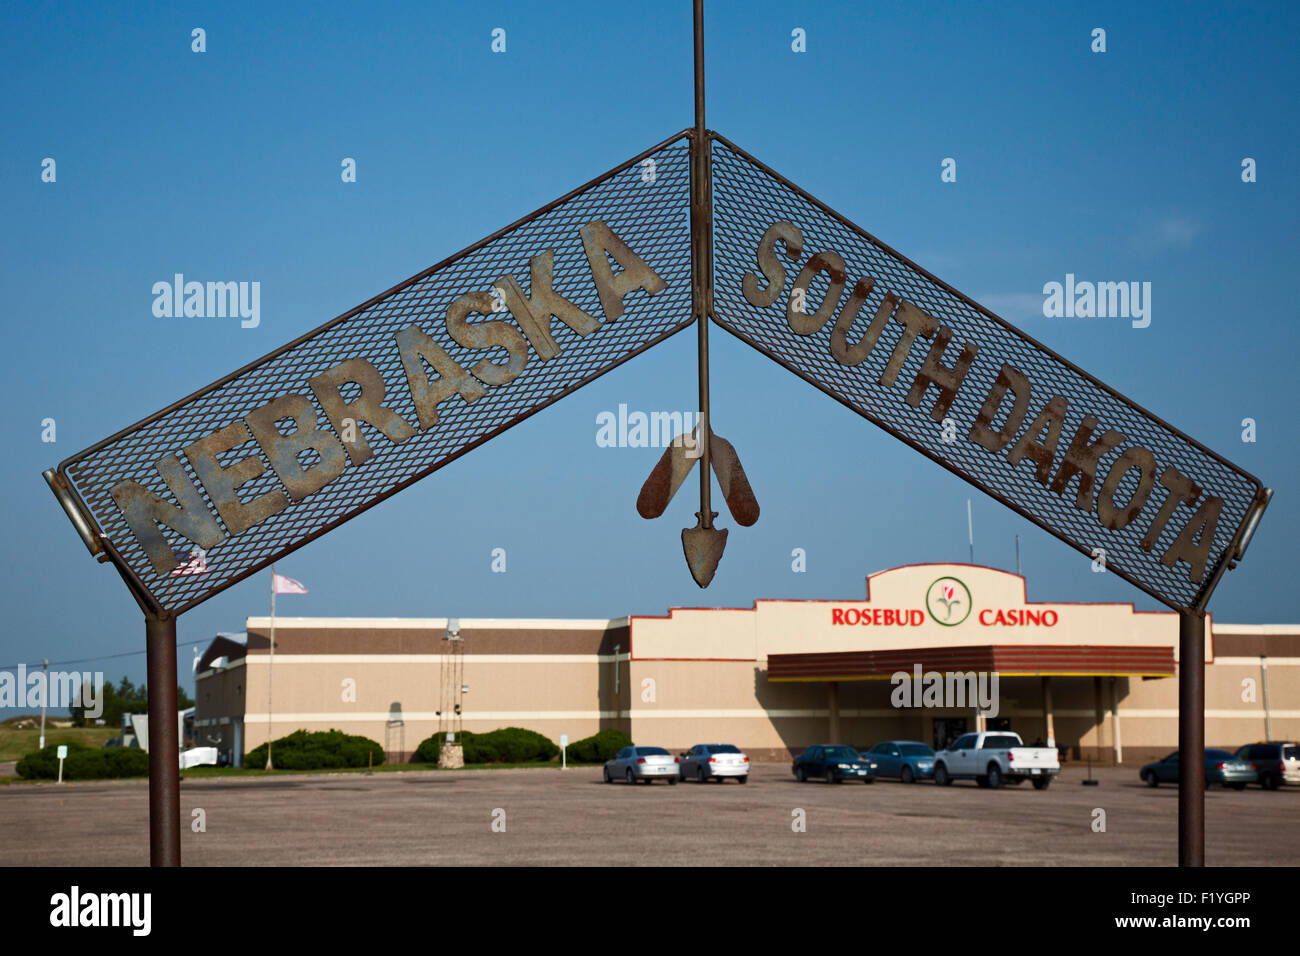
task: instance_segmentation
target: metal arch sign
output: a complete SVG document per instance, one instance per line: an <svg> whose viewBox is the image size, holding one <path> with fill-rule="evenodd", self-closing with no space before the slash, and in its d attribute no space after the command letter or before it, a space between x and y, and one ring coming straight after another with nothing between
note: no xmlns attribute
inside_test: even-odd
<svg viewBox="0 0 1300 956"><path fill-rule="evenodd" d="M1259 480L1185 435L931 275L717 134L712 134L716 266L715 323L930 458L1085 554L1104 557L1105 567L1175 609L1202 609L1225 567L1240 557L1269 497Z"/></svg>
<svg viewBox="0 0 1300 956"><path fill-rule="evenodd" d="M688 134L657 145L555 202L246 367L63 462L50 481L90 547L117 563L137 597L155 612L179 614L342 523L693 322L703 301L714 322L1009 507L1175 609L1202 609L1222 573L1242 553L1268 497L1260 482L924 271L717 134L709 134L706 233L712 244L713 285L693 291ZM707 586L726 535L704 524L718 545L700 585ZM735 457L734 448L715 438L722 456L711 472ZM660 491L671 497L685 472Z"/></svg>
<svg viewBox="0 0 1300 956"><path fill-rule="evenodd" d="M709 585L728 536L713 524L711 485L715 472L737 522L757 521L758 506L733 446L713 434L709 414L708 327L716 324L1086 555L1104 551L1109 569L1180 612L1180 647L1184 662L1203 658L1205 606L1221 575L1242 556L1271 495L1260 482L943 283L704 126L703 0L694 0L695 124L586 185L279 349L46 471L45 478L90 552L115 565L145 613L153 752L179 748L175 725L175 617L430 473L692 323L698 334L700 507L697 527L682 530L683 551L697 584ZM162 760L150 772L150 846L153 865L180 864L178 763ZM1204 863L1203 765L1185 760L1180 768L1179 860L1188 866ZM661 515L698 456L670 448L647 481L637 507L646 518ZM1179 749L1198 753L1204 746L1204 671L1180 669Z"/></svg>
<svg viewBox="0 0 1300 956"><path fill-rule="evenodd" d="M115 563L142 604L155 613L177 615L243 579L691 324L688 137L683 131L567 195L270 354L63 462L46 476L91 551Z"/></svg>
<svg viewBox="0 0 1300 956"><path fill-rule="evenodd" d="M1223 571L1241 555L1268 497L1260 482L924 271L717 134L709 134L708 223L714 286L692 292L688 134L682 133L265 357L63 462L48 478L91 549L114 561L143 603L156 612L178 615L342 523L693 322L703 300L715 323L1062 540L1175 609L1202 609ZM753 498L731 446L712 435L721 456L711 469ZM679 469L658 493L670 497L686 475Z"/></svg>

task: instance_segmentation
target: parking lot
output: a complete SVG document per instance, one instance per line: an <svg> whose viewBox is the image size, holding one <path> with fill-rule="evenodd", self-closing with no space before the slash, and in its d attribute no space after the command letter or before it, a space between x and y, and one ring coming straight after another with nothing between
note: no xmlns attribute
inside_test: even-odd
<svg viewBox="0 0 1300 956"><path fill-rule="evenodd" d="M182 783L183 862L188 865L727 864L904 865L1172 865L1176 860L1177 788L1147 789L1134 768L1096 770L1099 787L1081 787L1084 770L1068 767L1046 792L1023 786L988 792L966 782L946 788L881 780L873 784L795 784L785 764L758 764L748 784L604 785L600 768L461 771L191 779ZM147 783L142 781L7 786L0 791L0 865L144 865L148 862ZM1207 860L1211 865L1293 865L1300 857L1300 789L1266 792L1254 787L1242 792L1213 789L1206 794ZM195 809L202 810L207 832L192 832ZM1105 810L1105 832L1094 832L1095 809ZM804 832L795 832L796 811L803 811Z"/></svg>

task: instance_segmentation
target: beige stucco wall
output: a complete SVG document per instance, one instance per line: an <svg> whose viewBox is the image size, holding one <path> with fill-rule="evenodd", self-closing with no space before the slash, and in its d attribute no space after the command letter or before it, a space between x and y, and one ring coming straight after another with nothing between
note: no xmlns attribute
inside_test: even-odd
<svg viewBox="0 0 1300 956"><path fill-rule="evenodd" d="M323 730L332 728L364 735L385 744L386 723L395 703L400 705L406 744L400 747L394 728L391 749L410 751L439 729L440 659L336 656L277 655L272 666L267 656L253 657L243 669L248 689L248 709L245 714L246 749L250 750L266 740L271 726L276 738L297 729ZM612 685L612 659L577 655L501 660L494 656L464 656L463 680L470 689L463 699L463 729L478 732L505 726L526 726L557 740L564 733L573 741L594 733L619 717L611 688L601 688L603 670ZM268 673L273 670L272 701L268 711ZM356 700L344 699L344 692L354 685Z"/></svg>
<svg viewBox="0 0 1300 956"><path fill-rule="evenodd" d="M997 570L960 565L921 565L871 576L871 601L758 601L752 609L674 609L662 617L634 617L628 622L479 622L478 654L473 636L466 645L464 728L479 732L514 724L573 741L608 726L627 730L637 742L681 750L697 743L730 740L760 759L776 759L829 738L831 695L825 682L783 683L767 681L768 654L1002 644L1089 644L1177 648L1178 620L1176 614L1135 612L1131 605L1026 604L1023 578ZM440 623L295 619L278 623L274 676L273 734L333 727L383 742L391 704L400 702L405 724L404 748L392 737L390 747L409 752L436 730L442 658L437 641ZM1208 746L1232 748L1265 736L1259 648L1271 647L1268 673L1273 739L1300 739L1300 627L1215 625L1207 626L1206 737ZM973 709L895 709L888 680L838 682L841 741L863 747L891 737L932 741L935 719L962 719L975 729ZM198 717L218 725L243 717L246 751L267 739L267 657L263 618L248 621L251 650L245 664L199 676ZM1165 754L1177 746L1177 679L1115 678L1124 764L1134 764ZM1090 676L1051 677L1056 741L1071 756L1111 762L1115 756L1110 677L1100 678L1100 692ZM957 577L969 588L974 606L964 623L947 628L928 618L917 627L832 624L834 609L925 609L928 585L946 574ZM1000 716L1028 740L1046 735L1040 677L1001 679ZM1055 610L1056 626L981 626L981 608ZM1216 643L1250 653L1214 655ZM354 681L356 701L344 700L344 681Z"/></svg>
<svg viewBox="0 0 1300 956"><path fill-rule="evenodd" d="M802 601L758 600L752 610L674 610L664 617L633 617L633 649L635 658L737 658L764 661L769 654L854 651L1003 644L1157 646L1177 648L1178 616L1171 612L1136 612L1130 604L1070 604L1026 602L1024 578L998 569L952 564L926 564L890 570L869 577L870 601ZM932 582L947 575L958 578L970 589L973 605L967 618L957 626L945 626L926 610L926 592ZM924 622L918 626L833 624L835 612L861 612L877 608L924 612ZM980 611L1024 608L1056 612L1055 626L980 624Z"/></svg>
<svg viewBox="0 0 1300 956"><path fill-rule="evenodd" d="M244 752L298 729L342 731L367 736L383 744L395 758L412 753L422 740L451 725L451 706L444 726L440 726L445 620L277 619L275 660L269 655L269 620L249 618L249 654L232 667L199 674L196 719L230 747L232 736L226 725L239 718L244 722ZM573 741L618 724L621 698L627 702L627 640L625 624L619 658L621 694L614 693L618 621L465 621L461 622L469 652L462 655L460 679L470 690L462 697L462 728L482 732L506 726L526 726L558 741L563 733ZM399 704L403 726L388 724ZM508 653L512 641L521 653ZM475 645L491 653L472 653Z"/></svg>

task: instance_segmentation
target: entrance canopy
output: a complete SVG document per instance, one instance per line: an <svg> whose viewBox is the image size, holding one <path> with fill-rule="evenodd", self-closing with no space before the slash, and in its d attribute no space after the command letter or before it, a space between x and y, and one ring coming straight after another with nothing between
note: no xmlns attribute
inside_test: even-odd
<svg viewBox="0 0 1300 956"><path fill-rule="evenodd" d="M997 672L1001 677L1034 676L1118 676L1167 677L1175 675L1173 647L1117 647L1101 645L1004 645L949 648L920 647L901 650L849 652L818 654L780 654L768 656L768 681L824 681L885 680L900 672Z"/></svg>

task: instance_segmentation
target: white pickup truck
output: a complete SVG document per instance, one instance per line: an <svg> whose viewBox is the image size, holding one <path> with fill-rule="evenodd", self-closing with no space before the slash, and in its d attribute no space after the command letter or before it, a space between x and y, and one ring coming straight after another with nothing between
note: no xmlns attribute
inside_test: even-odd
<svg viewBox="0 0 1300 956"><path fill-rule="evenodd" d="M954 779L975 779L980 787L997 789L1005 783L1018 784L1029 778L1036 789L1045 790L1060 769L1058 754L1054 747L1026 747L1018 734L1006 730L962 734L948 748L936 753L933 780L940 786L950 785Z"/></svg>

